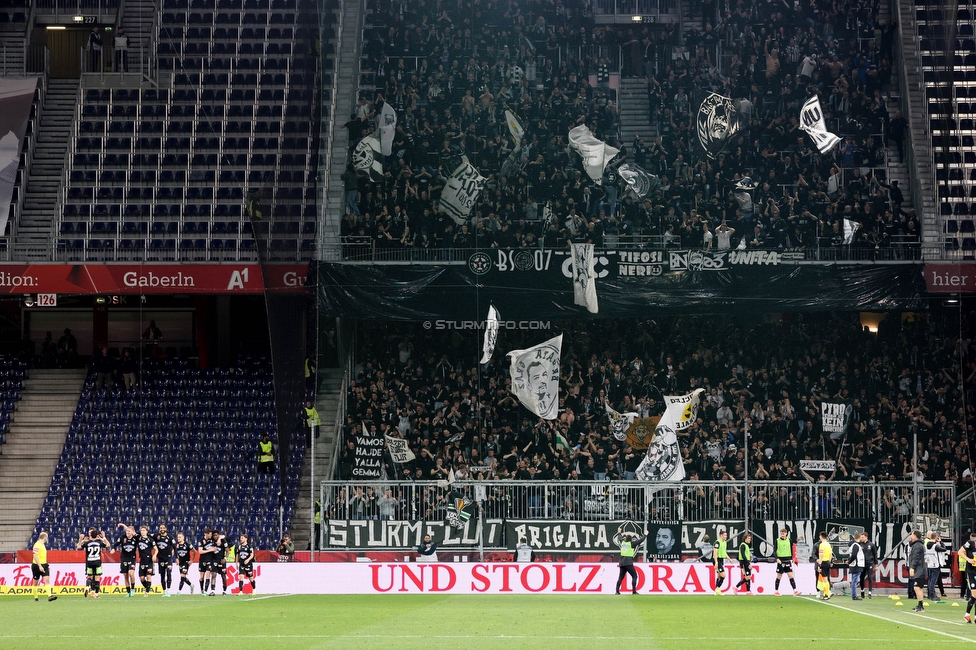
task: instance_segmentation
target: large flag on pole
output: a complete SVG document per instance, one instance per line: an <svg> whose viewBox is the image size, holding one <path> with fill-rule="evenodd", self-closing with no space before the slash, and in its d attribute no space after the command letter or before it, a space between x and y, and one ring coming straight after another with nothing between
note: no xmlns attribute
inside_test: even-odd
<svg viewBox="0 0 976 650"><path fill-rule="evenodd" d="M843 241L844 245L853 245L856 234L860 227L860 223L847 218L843 218Z"/></svg>
<svg viewBox="0 0 976 650"><path fill-rule="evenodd" d="M480 363L483 365L489 363L496 345L499 326L499 311L492 305L490 305L487 318L485 322L485 334L483 344L483 354Z"/></svg>
<svg viewBox="0 0 976 650"><path fill-rule="evenodd" d="M611 433L616 440L622 442L626 440L627 436L627 431L638 416L637 412L620 413L614 410L607 400L605 407L610 423Z"/></svg>
<svg viewBox="0 0 976 650"><path fill-rule="evenodd" d="M357 145L353 153L353 163L355 170L366 171L374 182L382 179L384 171L383 164L379 158L381 151L381 144L374 136L370 135L362 139Z"/></svg>
<svg viewBox="0 0 976 650"><path fill-rule="evenodd" d="M677 431L690 427L695 422L702 389L697 389L691 393L679 396L669 396L665 398L666 410L654 431L654 437L647 449L647 454L637 470L635 475L638 480L657 481L679 481L685 479L685 472L679 445L677 439Z"/></svg>
<svg viewBox="0 0 976 650"><path fill-rule="evenodd" d="M602 184L603 173L608 163L619 153L618 149L610 146L596 138L584 124L570 130L568 135L570 147L582 157L585 171L590 178L598 184Z"/></svg>
<svg viewBox="0 0 976 650"><path fill-rule="evenodd" d="M800 129L807 132L821 153L825 153L830 150L840 142L840 138L827 130L826 124L818 95L807 100L801 109L800 118Z"/></svg>
<svg viewBox="0 0 976 650"><path fill-rule="evenodd" d="M381 146L381 151L384 156L388 156L392 154L392 146L397 120L397 115L395 111L388 102L384 102L379 118L379 131L380 135L379 139Z"/></svg>
<svg viewBox="0 0 976 650"><path fill-rule="evenodd" d="M512 138L513 142L516 146L520 145L522 139L525 133L525 130L519 118L510 110L505 110L504 114L508 128Z"/></svg>
<svg viewBox="0 0 976 650"><path fill-rule="evenodd" d="M527 409L544 419L551 420L556 418L558 411L558 391L562 334L533 347L522 350L514 350L509 353L510 359L511 391Z"/></svg>
<svg viewBox="0 0 976 650"><path fill-rule="evenodd" d="M439 211L448 215L458 224L465 224L469 215L484 185L486 180L468 160L466 156L460 156L461 163L454 170L441 193L439 204Z"/></svg>
<svg viewBox="0 0 976 650"><path fill-rule="evenodd" d="M584 243L579 244L573 243L571 247L571 260L570 271L573 279L574 295L574 304L585 307L591 313L598 313L598 305L595 282L594 244Z"/></svg>
<svg viewBox="0 0 976 650"><path fill-rule="evenodd" d="M701 102L696 118L696 129L698 141L708 157L713 159L717 157L731 139L741 128L739 114L732 99L720 95L716 93L711 93Z"/></svg>

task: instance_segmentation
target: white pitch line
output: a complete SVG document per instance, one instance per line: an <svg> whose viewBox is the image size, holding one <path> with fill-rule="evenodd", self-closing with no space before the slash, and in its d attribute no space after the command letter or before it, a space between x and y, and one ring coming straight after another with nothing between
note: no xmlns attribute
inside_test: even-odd
<svg viewBox="0 0 976 650"><path fill-rule="evenodd" d="M248 634L246 638L271 639L366 639L410 640L414 639L489 640L532 640L541 639L611 641L615 640L666 641L769 641L770 637L661 637L631 636L507 635L252 635ZM103 635L97 638L118 639L240 639L241 635ZM882 642L892 640L888 638L815 637L777 637L777 640L792 641ZM18 639L22 638L45 639L93 639L92 635L18 635L0 634L0 639ZM955 641L939 639L925 643L955 643Z"/></svg>
<svg viewBox="0 0 976 650"><path fill-rule="evenodd" d="M258 597L248 598L243 602L249 602L272 598L287 597L294 595L295 594L276 594L272 595L267 595Z"/></svg>
<svg viewBox="0 0 976 650"><path fill-rule="evenodd" d="M976 639L959 636L908 622L879 615L848 607L839 604L817 600L815 600L816 603L841 609L847 611L867 616L892 623L903 625L936 634L948 637L969 643L976 643Z"/></svg>

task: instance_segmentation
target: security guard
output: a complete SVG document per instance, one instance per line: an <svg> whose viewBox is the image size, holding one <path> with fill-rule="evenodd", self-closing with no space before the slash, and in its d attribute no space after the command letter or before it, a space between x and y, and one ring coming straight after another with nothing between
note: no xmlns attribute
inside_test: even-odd
<svg viewBox="0 0 976 650"><path fill-rule="evenodd" d="M259 443L258 458L258 467L259 473L263 474L269 477L274 473L274 447L267 432L263 433Z"/></svg>
<svg viewBox="0 0 976 650"><path fill-rule="evenodd" d="M321 500L316 499L314 506L314 515L313 519L314 529L314 535L312 543L312 550L318 550L318 546L320 537L321 525L321 511L322 507Z"/></svg>
<svg viewBox="0 0 976 650"><path fill-rule="evenodd" d="M644 541L649 531L645 529L643 536L639 536L635 533L622 533L622 527L618 527L618 531L612 540L620 547L619 573L616 585L616 594L620 595L620 588L623 582L625 574L630 576L632 583L632 592L635 596L638 592L637 587L638 576L633 564L633 560L636 550Z"/></svg>
<svg viewBox="0 0 976 650"><path fill-rule="evenodd" d="M312 434L313 430L316 440L319 436L319 428L321 424L321 419L312 401L306 401L304 409L304 417L306 426L308 430L308 435L307 440L309 445L311 444Z"/></svg>

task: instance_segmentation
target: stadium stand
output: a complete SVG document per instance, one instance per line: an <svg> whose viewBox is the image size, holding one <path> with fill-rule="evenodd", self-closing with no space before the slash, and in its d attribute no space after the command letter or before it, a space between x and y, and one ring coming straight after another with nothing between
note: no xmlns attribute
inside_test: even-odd
<svg viewBox="0 0 976 650"><path fill-rule="evenodd" d="M877 481L911 478L911 431L917 431L924 480L952 481L965 488L973 485L965 432L968 424L962 408L972 395L959 390L962 371L967 385L972 381L976 350L971 341L960 359L956 314L944 313L901 321L897 315L884 319L876 335L863 331L858 322L833 315L783 315L779 321L745 323L733 318L673 318L553 324L574 345L563 353L558 431L569 444L562 447L546 424L524 409L509 392L508 368L502 352L480 371L456 344L456 333L433 333L408 325L368 329L360 355L360 368L347 393L347 417L337 479L350 480L355 447L350 437L368 426L372 432L390 432L408 439L417 459L404 465L386 464L388 476L401 476L404 467L417 480L446 480L451 472L457 479L590 480L604 472L609 479L626 478L642 460L643 452L633 453L612 438L603 401L606 396L615 410L651 416L663 413L663 395L682 394L702 386L705 390L697 424L678 438L690 480L742 480L744 473L744 429L749 426L750 480L814 480L797 469L799 459L839 459L836 471L818 480ZM854 405L853 424L845 444L820 433L819 403L833 397ZM502 350L525 347L531 336L507 332Z"/></svg>
<svg viewBox="0 0 976 650"><path fill-rule="evenodd" d="M159 24L155 62L161 77L172 82L163 88L86 88L79 107L58 223L57 257L68 260L100 260L193 261L255 259L256 254L250 220L251 215L271 225L270 257L281 260L307 259L313 251L316 218L314 188L317 158L318 62L315 49L314 10L293 0L215 3L164 0Z"/></svg>
<svg viewBox="0 0 976 650"><path fill-rule="evenodd" d="M118 521L168 523L197 541L207 525L237 534L247 531L261 548L274 548L279 535L278 498L281 486L276 472L269 480L256 476L256 450L260 432L268 431L273 441L278 439L271 392L272 379L267 359L243 357L236 368L199 370L191 367L185 359L147 360L140 389L125 391L118 382L111 388L96 388L94 370L88 374L50 489L37 520L31 543L41 530L47 530L59 548L69 548L79 532L91 526L110 532ZM283 502L286 523L292 516L305 448L299 445L290 459Z"/></svg>
<svg viewBox="0 0 976 650"><path fill-rule="evenodd" d="M722 14L718 30L704 20L680 35L676 28L611 28L596 24L579 2L531 6L508 12L476 3L463 9L411 7L392 20L379 2L368 17L357 116L345 124L354 138L368 134L379 101L388 101L400 116L383 182L373 184L360 175L358 213L345 215L340 225L346 259L436 259L421 248L560 247L571 241L591 241L599 246L702 247L703 221L714 231L722 222L734 229L731 246L808 249L813 259L918 259L921 223L906 197L907 188L892 188L886 149L894 107L888 108L892 74L891 28L878 23L878 6L859 2L850 13L833 13L822 30L807 29L813 14L765 15L759 2L741 3ZM662 177L662 190L645 202L616 198L582 174L575 157L566 150L566 131L576 123L586 123L598 137L624 151L627 159ZM711 91L749 100L740 109L750 118L748 129L714 162L693 151L696 104ZM436 200L450 171L444 167L464 153L483 175L492 177L472 211L470 224L459 226L437 211ZM614 86L619 76L647 77L649 112L656 125L654 141L623 143ZM798 128L799 105L814 92L821 94L829 127L845 139L834 151L821 156ZM525 150L518 174L501 179L499 170L513 147L501 115L509 105L525 123ZM745 174L757 181L753 209L735 203L731 187ZM862 224L851 250L842 247L840 222L846 216ZM546 203L552 206L552 221L542 220ZM636 62L625 55L636 42Z"/></svg>

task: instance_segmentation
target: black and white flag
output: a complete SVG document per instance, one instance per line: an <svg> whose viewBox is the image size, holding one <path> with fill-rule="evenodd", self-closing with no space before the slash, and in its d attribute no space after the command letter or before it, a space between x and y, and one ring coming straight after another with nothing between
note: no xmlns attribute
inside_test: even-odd
<svg viewBox="0 0 976 650"><path fill-rule="evenodd" d="M741 209L743 214L747 216L751 215L754 210L754 204L751 192L757 187L756 183L748 176L743 176L734 186L733 197Z"/></svg>
<svg viewBox="0 0 976 650"><path fill-rule="evenodd" d="M622 442L627 439L627 431L639 414L635 412L620 413L614 410L607 401L604 405L610 422L610 426L612 434L616 440Z"/></svg>
<svg viewBox="0 0 976 650"><path fill-rule="evenodd" d="M496 345L499 327L499 311L492 305L490 305L487 318L485 322L485 333L483 343L483 354L480 363L483 365L489 363L494 351Z"/></svg>
<svg viewBox="0 0 976 650"><path fill-rule="evenodd" d="M525 134L525 130L520 120L516 114L510 110L505 110L504 114L507 125L514 144L517 146L520 145L521 141Z"/></svg>
<svg viewBox="0 0 976 650"><path fill-rule="evenodd" d="M738 111L733 100L715 93L711 93L701 102L696 118L696 130L699 143L708 157L714 159L721 153L734 135L740 131L741 127Z"/></svg>
<svg viewBox="0 0 976 650"><path fill-rule="evenodd" d="M458 224L465 224L472 209L485 184L486 180L468 160L466 156L460 156L460 164L454 170L442 191L439 203L439 210L449 216Z"/></svg>
<svg viewBox="0 0 976 650"><path fill-rule="evenodd" d="M596 274L595 275L594 245L589 243L572 243L571 248L570 272L573 279L574 295L574 304L585 307L591 313L598 313L598 305L595 282Z"/></svg>
<svg viewBox="0 0 976 650"><path fill-rule="evenodd" d="M661 183L660 179L655 175L649 173L640 167L634 164L625 163L618 167L617 171L627 184L630 189L636 194L639 199L642 199L656 191L660 187Z"/></svg>
<svg viewBox="0 0 976 650"><path fill-rule="evenodd" d="M381 154L381 146L379 141L374 136L370 135L362 139L357 145L353 153L353 165L356 170L364 171L368 173L371 180L378 181L382 179L384 171L383 164L379 158Z"/></svg>
<svg viewBox="0 0 976 650"><path fill-rule="evenodd" d="M800 118L800 129L806 131L817 147L820 153L826 153L839 143L841 139L836 135L827 130L826 124L818 95L807 100L801 109Z"/></svg>
<svg viewBox="0 0 976 650"><path fill-rule="evenodd" d="M381 147L381 151L384 156L388 156L392 154L392 147L397 121L397 115L395 111L388 102L384 102L378 121L379 125L379 139Z"/></svg>
<svg viewBox="0 0 976 650"><path fill-rule="evenodd" d="M394 462L400 464L409 462L415 459L415 454L409 449L408 441L402 438L395 438L385 434L385 438L388 450Z"/></svg>
<svg viewBox="0 0 976 650"><path fill-rule="evenodd" d="M511 177L520 173L526 164L526 153L519 144L509 155L503 163L499 172L500 176Z"/></svg>
<svg viewBox="0 0 976 650"><path fill-rule="evenodd" d="M689 394L677 396L666 396L666 410L655 429L654 436L647 449L647 453L634 475L638 480L653 481L679 481L685 479L685 471L679 445L677 439L677 431L690 427L695 422L703 389L699 388Z"/></svg>
<svg viewBox="0 0 976 650"><path fill-rule="evenodd" d="M509 353L510 361L511 391L527 409L544 419L551 420L556 418L558 411L558 390L562 338L562 334L538 345L522 350L514 350Z"/></svg>
<svg viewBox="0 0 976 650"><path fill-rule="evenodd" d="M846 434L853 410L853 406L845 402L833 401L823 401L820 406L822 430L824 434L828 434L832 440L836 440L841 438Z"/></svg>
<svg viewBox="0 0 976 650"><path fill-rule="evenodd" d="M850 245L854 243L856 234L860 227L860 223L844 217L843 222L843 241L844 245Z"/></svg>
<svg viewBox="0 0 976 650"><path fill-rule="evenodd" d="M570 130L568 135L570 148L577 152L583 160L584 169L589 177L598 184L602 184L604 171L608 163L618 154L619 150L608 145L595 137L591 131L583 124Z"/></svg>

